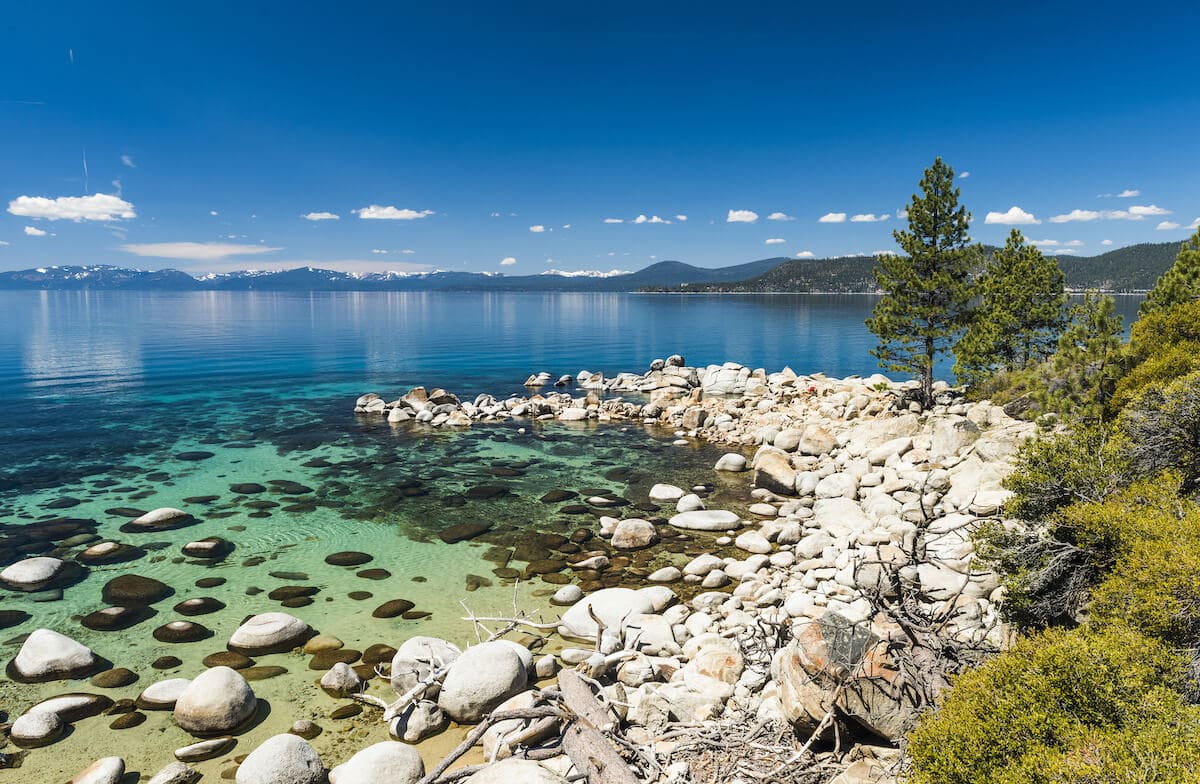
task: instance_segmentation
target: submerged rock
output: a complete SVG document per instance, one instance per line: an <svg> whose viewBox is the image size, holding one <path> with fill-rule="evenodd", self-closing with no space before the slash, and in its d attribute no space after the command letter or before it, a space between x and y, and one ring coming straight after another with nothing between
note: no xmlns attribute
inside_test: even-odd
<svg viewBox="0 0 1200 784"><path fill-rule="evenodd" d="M289 614L278 612L270 612L253 616L236 629L231 636L227 646L230 650L250 656L288 651L300 645L308 639L313 633L307 623Z"/></svg>
<svg viewBox="0 0 1200 784"><path fill-rule="evenodd" d="M90 675L103 668L103 662L91 649L65 635L43 628L33 631L22 645L17 655L8 666L8 677L20 682L37 682Z"/></svg>
<svg viewBox="0 0 1200 784"><path fill-rule="evenodd" d="M125 764L123 759L119 757L107 757L97 760L71 778L69 784L118 784L125 773Z"/></svg>

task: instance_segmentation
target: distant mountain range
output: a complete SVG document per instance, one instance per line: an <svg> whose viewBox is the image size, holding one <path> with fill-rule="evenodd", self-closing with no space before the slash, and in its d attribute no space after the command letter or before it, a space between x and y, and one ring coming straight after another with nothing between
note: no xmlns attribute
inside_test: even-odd
<svg viewBox="0 0 1200 784"><path fill-rule="evenodd" d="M823 292L846 293L873 292L876 288L873 272L875 261L874 256L854 256L826 259L793 259L777 265L755 277L731 283L715 282L695 282L672 288L657 286L651 290L694 292ZM1180 247L1179 243L1146 243L1121 248L1092 257L1055 256L1064 272L1068 289L1080 291L1091 289L1113 292L1136 292L1150 290L1160 275L1173 264ZM988 247L984 250L989 254L996 249Z"/></svg>
<svg viewBox="0 0 1200 784"><path fill-rule="evenodd" d="M0 290L283 291L521 291L544 292L874 292L873 256L857 256L825 259L793 259L778 257L715 269L697 267L678 261L662 261L636 272L586 273L552 273L518 276L483 273L444 271L421 273L350 273L307 267L281 271L243 271L194 277L176 269L145 271L105 265L85 266L56 266L0 273ZM1173 262L1179 248L1178 242L1133 245L1092 257L1057 256L1071 290L1096 289L1121 292L1146 291Z"/></svg>
<svg viewBox="0 0 1200 784"><path fill-rule="evenodd" d="M177 270L143 271L104 265L86 266L56 266L0 273L0 289L69 290L152 290L184 291L197 290L324 291L587 291L622 292L657 286L673 287L700 282L734 282L758 276L784 262L787 258L774 258L716 269L706 269L675 261L659 262L634 273L556 273L516 276L482 273L443 271L424 273L351 273L307 267L282 271L247 271L207 275L197 278Z"/></svg>

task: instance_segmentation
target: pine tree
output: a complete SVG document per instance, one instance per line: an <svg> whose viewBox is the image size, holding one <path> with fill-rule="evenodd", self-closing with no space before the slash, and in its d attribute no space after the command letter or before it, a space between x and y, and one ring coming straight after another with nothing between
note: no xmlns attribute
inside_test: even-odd
<svg viewBox="0 0 1200 784"><path fill-rule="evenodd" d="M1139 308L1139 316L1156 310L1166 309L1178 304L1200 298L1200 227L1189 240L1183 243L1173 265L1157 282Z"/></svg>
<svg viewBox="0 0 1200 784"><path fill-rule="evenodd" d="M954 186L954 171L938 157L920 181L921 195L914 195L908 208L908 230L892 232L904 255L891 254L879 256L874 272L882 295L866 325L880 340L872 353L886 370L912 372L920 381L925 404L931 402L935 359L953 345L970 320L975 293L971 275L977 268L982 254L978 246L969 244L970 213L958 204L960 190Z"/></svg>
<svg viewBox="0 0 1200 784"><path fill-rule="evenodd" d="M1122 319L1115 311L1115 302L1111 296L1102 296L1095 292L1087 292L1082 303L1072 307L1069 325L1059 340L1058 349L1053 359L1054 368L1059 378L1057 383L1043 392L1041 402L1048 409L1089 422L1102 420L1120 372L1119 358L1123 328Z"/></svg>
<svg viewBox="0 0 1200 784"><path fill-rule="evenodd" d="M981 300L962 339L955 347L956 363L954 371L959 380L968 383L979 383L998 370L1016 370L1044 359L1052 353L1064 328L1067 297L1064 287L1065 277L1057 262L1026 242L1020 231L1013 228L1004 248L997 250L986 266L979 287Z"/></svg>

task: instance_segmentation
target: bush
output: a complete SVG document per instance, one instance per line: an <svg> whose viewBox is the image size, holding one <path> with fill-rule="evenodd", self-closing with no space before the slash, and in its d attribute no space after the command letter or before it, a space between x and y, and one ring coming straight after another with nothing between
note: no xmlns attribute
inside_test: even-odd
<svg viewBox="0 0 1200 784"><path fill-rule="evenodd" d="M1073 504L1053 511L1039 531L1007 530L996 526L982 529L977 536L979 558L1002 574L1006 598L1001 609L1005 618L1024 630L1075 624L1083 617L1093 588L1100 583L1114 566L1143 542L1171 542L1179 526L1179 516L1171 511L1179 507L1178 477L1167 473L1151 480L1138 482L1107 496L1103 502Z"/></svg>
<svg viewBox="0 0 1200 784"><path fill-rule="evenodd" d="M1065 432L1027 442L1019 449L1016 469L1005 481L1005 486L1015 494L1006 505L1006 514L1028 521L1044 521L1057 511L1073 503L1103 500L1127 482L1128 470L1120 440L1111 428L1098 424L1081 426L1072 432Z"/></svg>
<svg viewBox="0 0 1200 784"><path fill-rule="evenodd" d="M909 784L1011 784L1034 781L1086 781L1087 769L1107 771L1098 781L1179 781L1172 777L1130 778L1145 772L1134 751L1119 749L1119 739L1149 733L1148 745L1155 754L1169 758L1170 768L1178 771L1185 763L1194 765L1200 755L1194 742L1161 747L1151 740L1165 731L1158 724L1182 726L1196 739L1198 717L1173 688L1182 680L1183 661L1160 643L1128 629L1117 627L1099 632L1086 629L1052 630L1023 640L1010 650L958 678L938 712L927 715L910 735L908 748L912 764Z"/></svg>
<svg viewBox="0 0 1200 784"><path fill-rule="evenodd" d="M1165 386L1175 379L1200 370L1200 301L1193 301L1162 310L1156 310L1143 315L1133 324L1124 362L1129 369L1117 384L1112 401L1113 409L1118 411L1149 388Z"/></svg>
<svg viewBox="0 0 1200 784"><path fill-rule="evenodd" d="M1185 493L1200 485L1200 373L1193 373L1176 379L1163 388L1153 387L1146 390L1123 410L1119 421L1125 438L1124 450L1133 470L1142 475L1149 475L1168 469L1178 471L1182 476Z"/></svg>

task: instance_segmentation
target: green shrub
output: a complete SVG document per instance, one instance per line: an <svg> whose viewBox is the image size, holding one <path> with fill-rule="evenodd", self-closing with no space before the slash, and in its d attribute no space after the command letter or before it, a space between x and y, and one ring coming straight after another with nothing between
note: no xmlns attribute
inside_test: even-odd
<svg viewBox="0 0 1200 784"><path fill-rule="evenodd" d="M1200 299L1143 314L1132 326L1130 340L1125 352L1126 374L1118 381L1112 400L1113 411L1118 411L1149 388L1165 386L1176 378L1200 370Z"/></svg>
<svg viewBox="0 0 1200 784"><path fill-rule="evenodd" d="M1200 485L1200 372L1179 377L1162 388L1152 386L1129 403L1121 413L1119 424L1124 437L1124 450L1131 469L1140 475L1151 475L1164 470L1177 471L1182 476L1184 492L1190 492Z"/></svg>
<svg viewBox="0 0 1200 784"><path fill-rule="evenodd" d="M1122 486L1127 480L1128 472L1120 440L1111 428L1098 425L1080 425L1076 430L1029 441L1022 445L1017 455L1017 467L1005 481L1005 486L1015 494L1006 505L1006 514L1027 521L1044 521L1055 512L1073 503L1103 500Z"/></svg>
<svg viewBox="0 0 1200 784"><path fill-rule="evenodd" d="M1136 763L1108 741L1104 753L1091 758L1087 751L1112 733L1137 735L1164 717L1187 726L1195 738L1197 717L1174 689L1182 679L1182 660L1160 643L1119 626L1098 632L1083 628L1068 631L1053 630L1024 639L1008 651L958 678L940 709L926 716L909 736L910 784L1012 784L1029 781L1087 781L1084 764L1117 776L1094 781L1171 781L1176 779L1155 777L1146 779L1126 778L1137 773ZM1196 746L1190 743L1178 751L1196 759ZM1153 751L1175 757L1175 753L1155 747Z"/></svg>

